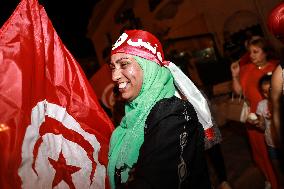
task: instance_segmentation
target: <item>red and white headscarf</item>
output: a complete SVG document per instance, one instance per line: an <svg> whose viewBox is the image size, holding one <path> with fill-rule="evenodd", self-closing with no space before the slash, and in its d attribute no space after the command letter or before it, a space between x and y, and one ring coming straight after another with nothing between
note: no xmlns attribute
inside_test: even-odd
<svg viewBox="0 0 284 189"><path fill-rule="evenodd" d="M214 136L212 129L213 124L211 114L207 102L205 98L193 83L175 64L169 61L165 61L162 46L158 39L152 34L146 31L140 30L127 30L121 35L112 48L111 55L118 53L124 53L133 55L138 56L151 61L155 62L161 66L167 67L171 72L174 79L175 85L178 89L187 99L194 107L197 113L200 123L202 124L205 131L205 134L208 139L212 139Z"/></svg>

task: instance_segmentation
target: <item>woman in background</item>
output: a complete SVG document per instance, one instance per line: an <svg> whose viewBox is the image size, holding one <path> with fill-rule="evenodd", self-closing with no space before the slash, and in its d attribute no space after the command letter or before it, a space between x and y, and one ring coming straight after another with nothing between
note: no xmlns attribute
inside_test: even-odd
<svg viewBox="0 0 284 189"><path fill-rule="evenodd" d="M284 173L284 125L283 127L284 121L284 115L283 117L284 111L284 56L282 52L281 56L282 58L280 64L273 73L272 78L272 89L271 93L273 113L273 120L272 118L274 128L276 133L277 141L279 143L281 159L281 163L282 173ZM268 26L273 35L277 38L284 44L284 32L283 28L284 20L284 3L282 2L276 6L271 12L269 15L268 20Z"/></svg>
<svg viewBox="0 0 284 189"><path fill-rule="evenodd" d="M250 105L250 111L255 114L257 105L263 98L258 89L258 83L260 78L268 72L272 72L276 67L279 63L277 61L269 60L270 50L271 50L267 43L265 39L258 37L260 38L255 38L248 42L248 46L250 54L251 63L245 65L240 68L237 62L231 65L232 78L232 83L234 92L240 95L243 94L248 101ZM270 160L268 155L266 146L264 138L264 133L253 125L254 123L247 120L246 127L250 144L251 146L253 159L265 176L267 180L271 185L273 189L278 189L278 183Z"/></svg>

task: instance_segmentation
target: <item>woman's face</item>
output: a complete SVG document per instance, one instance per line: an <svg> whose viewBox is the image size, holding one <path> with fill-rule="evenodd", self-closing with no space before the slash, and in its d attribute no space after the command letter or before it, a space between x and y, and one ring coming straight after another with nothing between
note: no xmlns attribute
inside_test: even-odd
<svg viewBox="0 0 284 189"><path fill-rule="evenodd" d="M258 46L254 45L251 45L249 46L250 56L252 63L257 64L257 65L262 63L266 62L266 54L263 50L263 49Z"/></svg>
<svg viewBox="0 0 284 189"><path fill-rule="evenodd" d="M138 96L142 86L143 80L143 71L132 55L127 54L123 53L117 53L113 55L112 54L111 59L110 68L112 72L112 79L118 87L121 94L122 99L123 99L127 101L131 101L135 99Z"/></svg>

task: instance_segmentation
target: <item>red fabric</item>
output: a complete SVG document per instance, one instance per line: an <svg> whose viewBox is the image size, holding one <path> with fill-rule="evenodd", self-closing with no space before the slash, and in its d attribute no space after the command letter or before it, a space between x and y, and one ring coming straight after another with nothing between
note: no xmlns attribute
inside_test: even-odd
<svg viewBox="0 0 284 189"><path fill-rule="evenodd" d="M107 108L112 108L112 107L114 104L114 98L113 89L114 85L112 80L111 77L112 77L111 72L107 64L104 64L92 77L90 80L90 83L94 90L97 96L101 101Z"/></svg>
<svg viewBox="0 0 284 189"><path fill-rule="evenodd" d="M106 175L102 169L107 167L109 141L113 128L112 123L98 103L97 99L81 68L66 48L56 33L45 11L36 0L22 0L12 15L0 30L0 160L0 189L35 188L51 188L55 186L74 188L87 188L92 185L98 184L99 189L107 179ZM105 186L108 188L108 181Z"/></svg>
<svg viewBox="0 0 284 189"><path fill-rule="evenodd" d="M210 140L213 140L214 138L214 132L213 127L206 129L205 132L205 137Z"/></svg>
<svg viewBox="0 0 284 189"><path fill-rule="evenodd" d="M122 34L113 46L112 49L111 54L122 53L130 54L144 58L148 60L156 62L157 64L164 65L164 55L161 43L159 41L155 36L150 33L146 31L140 30L127 30ZM165 64L169 64L166 61Z"/></svg>
<svg viewBox="0 0 284 189"><path fill-rule="evenodd" d="M284 42L284 32L283 34L284 28L284 16L283 18L284 12L284 3L282 2L281 2L273 8L269 14L267 21L268 27L272 34L282 42Z"/></svg>
<svg viewBox="0 0 284 189"><path fill-rule="evenodd" d="M249 63L250 63L250 54L251 53L247 52L240 58L239 62L239 66L241 67Z"/></svg>
<svg viewBox="0 0 284 189"><path fill-rule="evenodd" d="M240 72L240 80L243 92L245 97L249 100L252 112L255 112L258 102L263 99L260 92L259 91L258 86L258 82L260 78L264 75L269 72L271 72L277 67L278 63L277 61L270 61L264 68L260 69L258 69L256 65L252 63L247 64L242 66Z"/></svg>
<svg viewBox="0 0 284 189"><path fill-rule="evenodd" d="M263 99L258 89L258 82L261 77L268 72L272 72L277 66L277 61L271 61L262 69L258 69L256 65L252 63L247 64L241 67L240 74L240 80L244 95L248 100L250 104L251 110L253 112L255 112L257 107L258 102ZM254 160L271 184L273 189L277 189L278 187L276 176L273 169L270 159L268 155L267 149L263 132L248 124L247 125L247 131L252 151L253 158Z"/></svg>

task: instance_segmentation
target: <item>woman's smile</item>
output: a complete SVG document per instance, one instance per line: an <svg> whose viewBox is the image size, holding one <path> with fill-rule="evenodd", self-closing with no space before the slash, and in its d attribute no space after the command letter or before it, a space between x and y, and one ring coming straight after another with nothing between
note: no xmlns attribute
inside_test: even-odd
<svg viewBox="0 0 284 189"><path fill-rule="evenodd" d="M112 72L112 79L118 87L119 91L121 94L121 96L124 100L131 101L135 99L138 96L142 86L143 80L143 71L140 66L133 57L132 55L121 53L117 53L113 55L112 54L111 59L110 68Z"/></svg>

